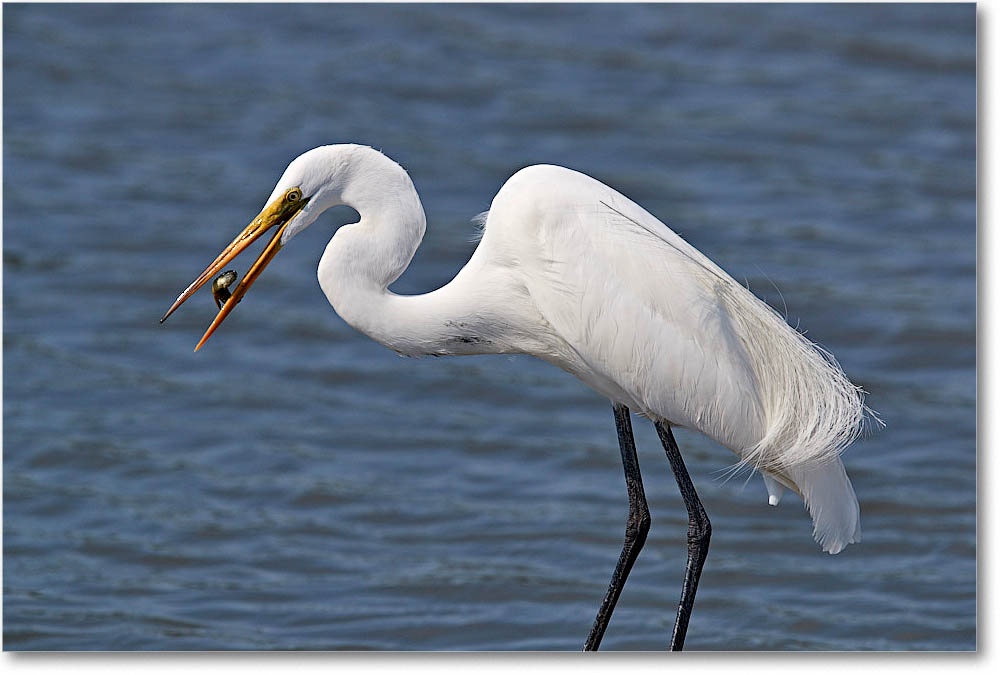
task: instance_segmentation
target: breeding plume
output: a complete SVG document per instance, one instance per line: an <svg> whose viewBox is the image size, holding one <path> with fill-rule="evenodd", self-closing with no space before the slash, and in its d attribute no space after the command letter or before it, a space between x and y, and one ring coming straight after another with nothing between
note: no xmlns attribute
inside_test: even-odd
<svg viewBox="0 0 1000 675"><path fill-rule="evenodd" d="M260 213L176 300L161 322L255 240L273 229L269 244L222 306L195 350L200 348L237 304L280 249L330 207L347 204L361 215L357 222L340 227L329 242L318 267L318 280L333 309L351 326L401 355L530 354L563 368L612 401L630 505L623 550L584 649L597 649L629 572L645 540L650 522L631 427L630 410L653 421L689 512L687 567L670 647L681 650L712 529L675 443L671 426L695 429L734 452L740 465L761 471L771 504L777 504L785 488L799 494L813 520L814 536L823 550L834 554L860 539L859 505L839 453L858 436L866 412L861 391L848 380L833 357L787 325L783 318L652 215L615 190L581 173L553 165L529 166L512 175L493 199L480 243L466 266L446 286L424 295L402 296L387 290L409 264L425 232L425 214L411 179L398 164L374 149L357 145L331 145L310 150L290 163Z"/></svg>

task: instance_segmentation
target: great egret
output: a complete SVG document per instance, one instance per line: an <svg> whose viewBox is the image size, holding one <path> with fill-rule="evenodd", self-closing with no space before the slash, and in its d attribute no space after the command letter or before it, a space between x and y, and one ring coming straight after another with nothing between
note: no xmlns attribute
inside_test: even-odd
<svg viewBox="0 0 1000 675"><path fill-rule="evenodd" d="M466 266L444 287L423 295L401 296L387 290L409 264L425 232L425 213L409 175L397 163L370 147L343 144L318 147L297 157L284 172L260 213L175 301L160 323L250 244L274 227L271 240L221 309L195 349L199 349L234 308L280 248L334 205L349 205L359 213L360 221L340 227L328 244L318 267L318 280L332 307L347 323L388 348L407 356L518 353L539 357L571 373L612 401L630 503L624 547L584 649L597 649L628 574L646 538L650 522L631 429L629 410L651 419L659 434L689 513L687 569L669 648L681 650L712 530L671 433L671 425L696 429L736 453L740 464L761 471L771 504L776 505L786 487L801 496L813 520L815 540L831 554L861 539L858 501L838 454L857 437L866 413L862 391L848 380L834 358L791 328L779 315L664 224L617 191L584 174L553 165L529 166L512 175L493 199L480 243Z"/></svg>

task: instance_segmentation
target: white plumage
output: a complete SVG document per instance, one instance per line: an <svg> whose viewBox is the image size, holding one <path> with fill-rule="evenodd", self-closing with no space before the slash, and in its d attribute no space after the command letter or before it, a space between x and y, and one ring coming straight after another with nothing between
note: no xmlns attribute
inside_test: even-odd
<svg viewBox="0 0 1000 675"><path fill-rule="evenodd" d="M777 503L783 485L801 495L814 520L814 535L825 550L834 553L860 538L859 506L838 454L858 435L865 415L862 392L848 380L832 357L789 326L782 317L652 215L615 190L583 174L557 166L532 166L516 172L494 198L480 243L469 262L447 286L422 296L398 296L385 289L406 269L424 233L425 217L414 187L403 169L379 152L363 146L339 145L316 148L293 161L276 186L272 200L293 185L319 195L291 222L283 237L286 242L330 205L347 204L360 212L360 222L342 227L331 240L318 268L319 281L332 306L348 323L389 348L407 356L500 353L529 353L565 369L599 392L645 416L700 431L736 453L742 463L764 472L771 503Z"/></svg>
<svg viewBox="0 0 1000 675"><path fill-rule="evenodd" d="M800 494L814 522L814 536L824 550L834 554L861 538L858 502L839 455L858 435L867 412L861 390L848 380L833 357L790 327L777 313L648 212L618 192L583 174L558 166L533 166L520 170L505 183L492 202L477 249L465 267L446 286L424 295L400 296L387 290L409 264L425 233L425 215L410 177L397 163L371 148L355 145L333 145L312 149L289 164L260 214L178 298L164 318L265 231L277 226L275 236L219 313L198 347L233 309L278 250L331 206L349 205L361 215L358 222L342 226L330 240L318 268L319 283L334 309L351 325L392 350L407 356L518 353L534 355L566 370L613 401L630 499L630 519L621 561L586 647L596 648L649 525L626 407L656 422L690 514L688 572L671 648L681 648L710 534L710 525L669 432L670 424L697 430L736 453L737 466L761 470L771 505L786 487Z"/></svg>

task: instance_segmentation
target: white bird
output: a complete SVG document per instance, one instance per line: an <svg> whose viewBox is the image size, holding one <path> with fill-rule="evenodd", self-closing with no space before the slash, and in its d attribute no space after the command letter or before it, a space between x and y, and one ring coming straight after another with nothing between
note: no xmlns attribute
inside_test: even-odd
<svg viewBox="0 0 1000 675"><path fill-rule="evenodd" d="M800 495L813 520L815 538L825 552L836 553L860 538L859 505L839 453L857 437L867 413L861 390L849 381L833 357L791 328L778 314L656 218L617 191L582 173L552 165L529 166L512 175L493 199L480 243L466 266L446 286L424 295L400 296L387 289L409 265L425 232L425 213L410 177L397 163L370 147L345 144L319 147L298 156L284 172L259 215L177 299L160 322L263 233L276 227L270 242L232 294L196 347L196 352L232 310L280 248L332 206L349 205L361 218L339 228L329 242L318 267L318 281L333 308L348 324L401 355L530 354L566 370L613 402L630 504L624 548L585 648L597 649L628 574L644 542L650 523L631 430L629 410L651 419L660 435L689 512L688 563L670 648L682 648L700 574L707 553L711 527L673 439L671 425L697 430L735 453L741 465L761 471L771 504L777 504L785 487Z"/></svg>

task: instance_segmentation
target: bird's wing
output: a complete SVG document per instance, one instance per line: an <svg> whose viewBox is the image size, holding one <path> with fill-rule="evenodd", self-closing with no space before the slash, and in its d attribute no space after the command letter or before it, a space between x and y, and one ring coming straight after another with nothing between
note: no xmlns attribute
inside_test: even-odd
<svg viewBox="0 0 1000 675"><path fill-rule="evenodd" d="M735 452L743 463L767 472L771 497L778 498L778 483L801 494L814 520L814 535L826 551L836 552L861 536L857 500L838 453L858 436L866 411L861 391L848 380L834 359L789 326L784 319L660 221L623 195L587 176L560 167L532 167L515 174L496 197L487 226L487 238L495 222L509 231L501 243L517 253L512 257L535 308L577 361L561 364L596 389L646 415L700 431Z"/></svg>
<svg viewBox="0 0 1000 675"><path fill-rule="evenodd" d="M533 227L535 259L522 267L527 288L542 315L591 370L622 388L639 412L700 431L737 452L753 446L764 435L765 423L756 377L726 297L742 287L665 225L619 193L584 175L570 172L560 177L559 190L548 194Z"/></svg>
<svg viewBox="0 0 1000 675"><path fill-rule="evenodd" d="M510 230L506 244L517 249L519 273L539 312L584 364L575 374L614 399L615 387L601 387L601 382L612 382L637 411L700 431L736 452L747 464L782 475L791 466L834 460L859 434L866 410L861 391L848 380L834 359L788 325L783 318L660 221L620 193L586 175L558 167L540 166L518 171L496 196L487 227L488 236L494 217Z"/></svg>

